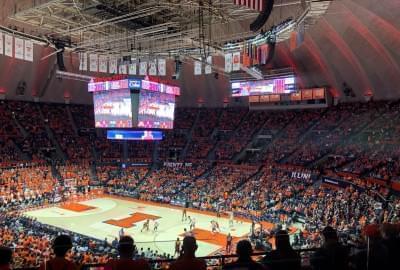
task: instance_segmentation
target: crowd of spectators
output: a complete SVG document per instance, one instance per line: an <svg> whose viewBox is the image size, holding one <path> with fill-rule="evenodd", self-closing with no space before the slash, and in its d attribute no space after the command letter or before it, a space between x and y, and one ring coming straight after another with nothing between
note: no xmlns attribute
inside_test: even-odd
<svg viewBox="0 0 400 270"><path fill-rule="evenodd" d="M54 105L6 101L0 101L0 122L5 123L0 128L0 225L0 244L14 248L15 266L37 266L52 256L50 241L61 231L18 214L14 211L51 203L72 184L81 193L90 185L103 187L110 193L159 202L183 205L187 203L196 208L218 212L233 211L237 215L254 220L279 224L283 230L297 224L303 224L293 238L293 246L301 248L322 246L319 256L328 256L324 248L329 249L337 239L349 246L362 243L363 228L371 224L384 224L400 222L400 201L389 184L400 179L400 146L398 139L400 132L400 107L398 103L381 102L361 104L343 104L327 109L276 112L252 111L241 109L177 109L176 129L167 132L166 140L160 144L144 142L128 142L125 150L123 143L107 140L103 132L93 130L93 114L87 105ZM100 241L67 232L72 236L72 251L67 258L77 263L105 263L116 256L117 248L106 241ZM380 250L382 259L393 253L396 234L391 226L382 226L382 234L374 230L370 237L373 252ZM169 150L175 148L183 149L188 144L186 159L196 161L178 166L151 165L157 146L161 160L170 159ZM254 156L250 154L239 164L233 164L233 160L257 135L270 135L269 144L251 145L265 149ZM352 184L344 188L333 188L318 181L319 174L345 180ZM358 270L363 268L363 255L346 254L346 263ZM56 153L46 156L55 149L57 143L69 161L51 163L46 161L55 157ZM290 253L285 232L281 230L282 240L277 235L277 248ZM128 162L143 162L141 166L120 166L127 153ZM25 154L30 160L30 165L19 165ZM327 223L336 229L337 238L331 229L323 230ZM321 269L322 262L314 258L315 269ZM214 148L216 162L207 159ZM266 257L264 264L271 269L275 267ZM244 254L238 261L250 263ZM282 256L281 252L275 252L271 258ZM152 254L155 259L169 257ZM53 140L47 128L55 135ZM382 185L372 179L382 180ZM300 172L300 177L292 172Z"/></svg>
<svg viewBox="0 0 400 270"><path fill-rule="evenodd" d="M0 207L2 208L17 207L26 205L42 203L46 198L53 198L58 186L58 182L52 174L50 166L42 165L38 165L34 166L4 168L0 169Z"/></svg>
<svg viewBox="0 0 400 270"><path fill-rule="evenodd" d="M215 140L211 139L211 136L214 130L218 123L219 119L221 115L221 110L217 109L200 109L197 123L194 128L191 140L187 153L187 159L205 159L210 151L214 147Z"/></svg>
<svg viewBox="0 0 400 270"><path fill-rule="evenodd" d="M256 132L260 130L264 123L267 117L267 113L263 111L250 111L247 115L243 122L241 124L228 138L220 140L217 145L216 152L216 160L230 160L244 148L249 142L253 137ZM240 110L236 117L241 117Z"/></svg>
<svg viewBox="0 0 400 270"><path fill-rule="evenodd" d="M184 202L186 199L186 195L182 191L190 185L192 181L194 181L205 172L208 167L207 163L190 164L185 166L185 165L178 167L164 167L157 169L150 174L137 188L138 195L140 199L148 200L152 200L160 202L169 203L172 201L179 202Z"/></svg>

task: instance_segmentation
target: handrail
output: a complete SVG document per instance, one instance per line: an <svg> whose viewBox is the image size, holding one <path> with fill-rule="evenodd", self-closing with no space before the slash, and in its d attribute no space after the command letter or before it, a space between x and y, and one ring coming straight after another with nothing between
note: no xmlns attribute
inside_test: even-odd
<svg viewBox="0 0 400 270"><path fill-rule="evenodd" d="M198 259L209 260L219 260L222 266L223 264L224 266L225 259L233 258L237 258L239 256L235 254L231 254L229 255L214 255L210 256L198 257ZM89 270L93 268L100 268L105 266L107 264L84 264L79 267L79 269L84 270ZM148 260L149 264L168 263L169 263L173 262L177 260L176 258L172 259L154 259ZM306 248L304 249L294 249L294 251L300 254L300 253L307 252L313 252L317 250L317 248ZM268 255L271 252L254 252L251 256L259 257ZM32 267L34 268L18 268L15 270L36 270L40 268L38 268ZM214 266L216 265L212 265L210 266Z"/></svg>

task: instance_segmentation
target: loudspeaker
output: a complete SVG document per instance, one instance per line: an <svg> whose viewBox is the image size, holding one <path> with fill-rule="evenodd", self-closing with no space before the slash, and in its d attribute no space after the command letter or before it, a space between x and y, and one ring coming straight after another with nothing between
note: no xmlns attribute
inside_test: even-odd
<svg viewBox="0 0 400 270"><path fill-rule="evenodd" d="M173 76L172 77L173 80L179 79L181 71L182 66L182 62L178 59L175 59L175 72Z"/></svg>
<svg viewBox="0 0 400 270"><path fill-rule="evenodd" d="M274 0L262 0L264 9L263 10L255 20L255 21L250 24L250 30L254 32L258 31L267 21L273 9L274 4Z"/></svg>
<svg viewBox="0 0 400 270"><path fill-rule="evenodd" d="M57 56L56 54L57 60L57 64L59 68L60 71L66 71L66 69L64 63L63 55L64 51L64 44L60 42L56 42L55 45L55 46L57 50Z"/></svg>
<svg viewBox="0 0 400 270"><path fill-rule="evenodd" d="M63 51L59 52L57 52L57 63L60 71L66 71L65 65L64 64L63 55Z"/></svg>

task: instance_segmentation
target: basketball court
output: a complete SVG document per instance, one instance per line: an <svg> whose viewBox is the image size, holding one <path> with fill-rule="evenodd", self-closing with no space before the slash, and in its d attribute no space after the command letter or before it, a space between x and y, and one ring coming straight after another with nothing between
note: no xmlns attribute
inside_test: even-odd
<svg viewBox="0 0 400 270"><path fill-rule="evenodd" d="M177 236L182 240L185 227L188 231L190 226L188 220L182 222L182 208L154 203L150 203L122 198L104 197L75 203L69 203L55 207L51 207L25 212L27 216L36 218L42 223L54 226L88 236L101 240L107 239L110 243L114 238L119 236L119 232L122 227L125 233L133 237L137 245L138 249L142 248L145 250L149 248L160 253L174 254L174 247ZM247 236L250 230L251 223L243 220L234 223L232 228L229 227L229 219L225 217L218 218L211 213L193 210L188 210L187 215L196 219L196 227L193 232L198 240L197 256L207 256L225 248L226 234L231 233L235 240ZM220 226L221 232L213 234L211 231L211 220L217 220ZM141 232L144 222L150 218L150 230ZM158 232L153 232L154 219L159 223Z"/></svg>

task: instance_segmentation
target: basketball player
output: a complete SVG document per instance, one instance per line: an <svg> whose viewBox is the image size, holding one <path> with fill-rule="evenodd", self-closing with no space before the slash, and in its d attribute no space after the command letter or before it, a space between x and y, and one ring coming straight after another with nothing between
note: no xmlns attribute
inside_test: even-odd
<svg viewBox="0 0 400 270"><path fill-rule="evenodd" d="M215 233L217 228L216 224L217 223L213 220L210 221L211 225L211 232L214 234Z"/></svg>
<svg viewBox="0 0 400 270"><path fill-rule="evenodd" d="M154 232L158 231L158 229L159 223L156 221L154 221L154 225L153 230Z"/></svg>
<svg viewBox="0 0 400 270"><path fill-rule="evenodd" d="M229 232L227 236L226 249L226 254L230 254L232 249L232 241L233 239L230 233Z"/></svg>
<svg viewBox="0 0 400 270"><path fill-rule="evenodd" d="M194 217L191 219L190 227L190 231L191 230L195 229L195 225L196 221Z"/></svg>
<svg viewBox="0 0 400 270"><path fill-rule="evenodd" d="M219 230L217 231L221 232L221 230L218 222L216 220L215 222L216 230Z"/></svg>
<svg viewBox="0 0 400 270"><path fill-rule="evenodd" d="M192 234L189 230L188 232L186 228L184 228L184 235L183 233L184 237L191 236L192 236Z"/></svg>
<svg viewBox="0 0 400 270"><path fill-rule="evenodd" d="M186 221L187 217L187 211L186 206L183 210L182 215L182 221Z"/></svg>
<svg viewBox="0 0 400 270"><path fill-rule="evenodd" d="M175 243L175 248L174 257L176 254L178 258L180 255L181 247L181 243L179 237L178 237Z"/></svg>
<svg viewBox="0 0 400 270"><path fill-rule="evenodd" d="M234 226L234 213L232 209L229 214L230 214L229 221L229 226L232 227Z"/></svg>
<svg viewBox="0 0 400 270"><path fill-rule="evenodd" d="M145 223L144 223L142 228L141 231L142 232L144 231L142 230L149 231L150 220L148 218Z"/></svg>
<svg viewBox="0 0 400 270"><path fill-rule="evenodd" d="M124 230L122 227L119 232L119 238L123 237L124 235Z"/></svg>

